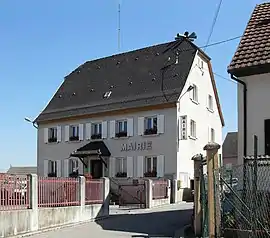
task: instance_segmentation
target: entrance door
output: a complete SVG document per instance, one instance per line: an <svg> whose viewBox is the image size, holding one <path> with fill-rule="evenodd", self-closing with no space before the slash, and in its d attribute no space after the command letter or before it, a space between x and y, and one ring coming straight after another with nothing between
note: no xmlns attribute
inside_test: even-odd
<svg viewBox="0 0 270 238"><path fill-rule="evenodd" d="M101 160L91 160L91 167L90 165L91 170L91 174L94 179L97 179L102 177L103 175L103 168Z"/></svg>
<svg viewBox="0 0 270 238"><path fill-rule="evenodd" d="M270 119L266 119L268 120L265 120L265 129L264 127L265 131L265 153L266 155L270 155Z"/></svg>

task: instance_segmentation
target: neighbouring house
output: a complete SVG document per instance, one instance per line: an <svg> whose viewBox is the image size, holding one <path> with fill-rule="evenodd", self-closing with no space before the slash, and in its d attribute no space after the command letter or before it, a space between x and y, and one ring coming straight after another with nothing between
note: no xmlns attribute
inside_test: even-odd
<svg viewBox="0 0 270 238"><path fill-rule="evenodd" d="M205 154L203 148L210 140L222 144L222 127L224 123L215 82L209 57L186 37L178 37L177 40L103 58L86 62L65 77L64 81L47 106L35 120L38 126L38 174L44 176L71 176L79 174L89 174L96 179L103 176L116 177L166 177L182 180L182 186L190 186L190 181L193 177L193 165L192 156L199 153Z"/></svg>
<svg viewBox="0 0 270 238"><path fill-rule="evenodd" d="M253 155L254 151L253 150L253 136L257 135L259 140L258 147L258 155L270 155L270 87L270 2L256 5L245 31L234 56L227 70L238 83L238 163L243 164L243 155ZM244 116L245 102L246 104L246 118L247 124L245 129L244 121L245 117ZM246 130L246 154L245 152L244 133ZM246 91L246 99L244 99L244 94Z"/></svg>
<svg viewBox="0 0 270 238"><path fill-rule="evenodd" d="M238 151L237 132L228 132L223 143L222 147L222 151L223 165L226 167L230 167L234 165L237 165Z"/></svg>
<svg viewBox="0 0 270 238"><path fill-rule="evenodd" d="M37 174L37 167L35 166L23 166L19 167L21 166L16 167L10 166L11 167L7 170L6 174L7 172L7 174L20 175Z"/></svg>

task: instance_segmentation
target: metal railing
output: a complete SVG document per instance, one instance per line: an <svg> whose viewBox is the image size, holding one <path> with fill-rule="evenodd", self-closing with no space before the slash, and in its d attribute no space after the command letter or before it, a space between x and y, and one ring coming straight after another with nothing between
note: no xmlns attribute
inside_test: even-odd
<svg viewBox="0 0 270 238"><path fill-rule="evenodd" d="M7 210L24 209L28 209L29 207L29 201L30 181L30 177L26 176L12 175L2 175L0 179L0 210Z"/></svg>
<svg viewBox="0 0 270 238"><path fill-rule="evenodd" d="M168 198L168 181L166 180L153 180L152 185L152 198L155 199L159 199Z"/></svg>
<svg viewBox="0 0 270 238"><path fill-rule="evenodd" d="M79 179L77 178L62 178L56 177L52 178L44 177L39 177L38 180L38 207L54 207L73 206L80 205L79 192Z"/></svg>
<svg viewBox="0 0 270 238"><path fill-rule="evenodd" d="M85 184L85 204L87 205L92 204L96 204L103 203L103 185L104 187L103 180L101 179L86 179Z"/></svg>

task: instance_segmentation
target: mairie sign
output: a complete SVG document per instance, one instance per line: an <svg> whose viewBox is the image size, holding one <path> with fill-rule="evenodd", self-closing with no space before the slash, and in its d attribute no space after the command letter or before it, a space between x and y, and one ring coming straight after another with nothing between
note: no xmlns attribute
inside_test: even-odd
<svg viewBox="0 0 270 238"><path fill-rule="evenodd" d="M152 141L145 141L141 142L134 142L126 143L122 144L121 149L121 151L139 151L148 150L152 150Z"/></svg>

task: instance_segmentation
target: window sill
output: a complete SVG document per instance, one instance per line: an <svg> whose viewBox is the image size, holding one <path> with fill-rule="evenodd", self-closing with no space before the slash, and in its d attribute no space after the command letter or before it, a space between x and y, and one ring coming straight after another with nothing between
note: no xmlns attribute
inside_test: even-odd
<svg viewBox="0 0 270 238"><path fill-rule="evenodd" d="M199 105L199 102L194 100L191 98L190 99L194 104Z"/></svg>
<svg viewBox="0 0 270 238"><path fill-rule="evenodd" d="M192 136L189 136L189 139L196 140L197 140L197 138Z"/></svg>
<svg viewBox="0 0 270 238"><path fill-rule="evenodd" d="M127 136L123 137L113 137L113 139L119 140L123 139L124 140L129 138L131 136Z"/></svg>
<svg viewBox="0 0 270 238"><path fill-rule="evenodd" d="M207 109L207 110L212 113L214 113L214 110L209 108L208 106Z"/></svg>
<svg viewBox="0 0 270 238"><path fill-rule="evenodd" d="M152 134L146 135L144 134L141 136L146 137L154 137L159 136L158 132L157 134Z"/></svg>

